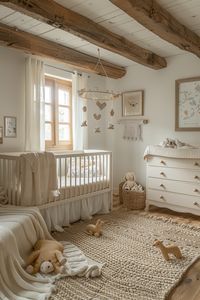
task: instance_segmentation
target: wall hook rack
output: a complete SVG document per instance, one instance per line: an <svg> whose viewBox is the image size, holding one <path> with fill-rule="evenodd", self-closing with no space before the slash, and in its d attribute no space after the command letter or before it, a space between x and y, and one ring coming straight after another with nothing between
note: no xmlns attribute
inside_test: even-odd
<svg viewBox="0 0 200 300"><path fill-rule="evenodd" d="M141 122L139 123L148 124L149 122L149 120L145 118L120 118L122 119L118 119L117 123L119 124L132 123Z"/></svg>

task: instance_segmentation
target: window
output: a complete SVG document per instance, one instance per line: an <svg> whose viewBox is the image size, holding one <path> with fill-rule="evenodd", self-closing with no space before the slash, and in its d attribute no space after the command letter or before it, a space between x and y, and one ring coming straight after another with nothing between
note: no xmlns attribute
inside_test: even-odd
<svg viewBox="0 0 200 300"><path fill-rule="evenodd" d="M57 79L57 78L45 76L45 144L47 149L72 149L72 86L71 81Z"/></svg>

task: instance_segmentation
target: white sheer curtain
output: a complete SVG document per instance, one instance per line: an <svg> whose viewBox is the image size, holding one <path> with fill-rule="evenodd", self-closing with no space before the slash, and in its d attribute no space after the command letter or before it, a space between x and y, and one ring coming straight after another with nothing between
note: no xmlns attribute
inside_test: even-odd
<svg viewBox="0 0 200 300"><path fill-rule="evenodd" d="M45 150L45 118L44 87L45 82L44 77L44 63L36 58L29 57L26 59L26 63L25 94L25 151L41 151Z"/></svg>
<svg viewBox="0 0 200 300"><path fill-rule="evenodd" d="M78 90L85 88L87 88L87 78L83 76L79 76L75 71L75 74L73 74L72 81L72 93L73 97L72 101L73 105L73 149L76 150L80 150L87 149L88 147L88 127L84 126L85 127L81 127L81 125L85 120L87 123L88 119L87 116L88 112L86 110L84 113L83 109L84 105L87 109L87 100L81 99L78 94Z"/></svg>

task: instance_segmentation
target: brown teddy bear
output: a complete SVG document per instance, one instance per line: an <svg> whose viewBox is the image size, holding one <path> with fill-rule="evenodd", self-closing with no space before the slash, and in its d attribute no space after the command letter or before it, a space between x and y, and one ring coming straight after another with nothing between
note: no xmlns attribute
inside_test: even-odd
<svg viewBox="0 0 200 300"><path fill-rule="evenodd" d="M64 248L62 244L54 240L38 240L34 247L34 250L27 259L27 266L26 271L30 274L35 274L39 272L39 271L45 274L51 273L52 272L59 273L63 273L64 269L64 266L63 266L66 262L66 258L63 257L63 254Z"/></svg>

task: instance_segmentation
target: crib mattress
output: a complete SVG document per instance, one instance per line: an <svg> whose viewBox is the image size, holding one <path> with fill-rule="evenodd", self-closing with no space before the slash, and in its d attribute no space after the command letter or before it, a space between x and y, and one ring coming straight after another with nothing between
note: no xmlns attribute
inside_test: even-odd
<svg viewBox="0 0 200 300"><path fill-rule="evenodd" d="M81 177L73 178L67 178L63 175L62 177L58 179L60 195L59 199L62 200L68 198L74 197L95 192L100 191L104 189L109 188L109 184L110 182L104 178L100 177L90 178L79 178Z"/></svg>

